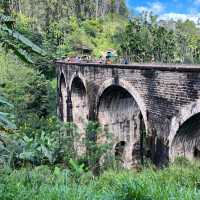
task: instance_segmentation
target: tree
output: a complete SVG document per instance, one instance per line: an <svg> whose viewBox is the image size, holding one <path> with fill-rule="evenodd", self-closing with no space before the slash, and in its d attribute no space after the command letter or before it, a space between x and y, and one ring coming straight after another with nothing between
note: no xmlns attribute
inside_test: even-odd
<svg viewBox="0 0 200 200"><path fill-rule="evenodd" d="M125 57L127 57L131 60L135 62L149 62L153 61L160 62L174 62L174 60L176 49L175 33L171 30L167 30L164 26L158 26L155 22L154 18L150 16L150 20L148 20L148 16L144 15L130 20L126 27L125 31L123 31L115 36L119 43L119 50L121 54Z"/></svg>
<svg viewBox="0 0 200 200"><path fill-rule="evenodd" d="M181 58L182 62L187 63L200 63L200 47L199 43L200 39L200 29L196 27L196 26L193 21L187 20L184 22L178 21L176 25L176 34L178 35L177 40L178 38L178 44L180 51Z"/></svg>

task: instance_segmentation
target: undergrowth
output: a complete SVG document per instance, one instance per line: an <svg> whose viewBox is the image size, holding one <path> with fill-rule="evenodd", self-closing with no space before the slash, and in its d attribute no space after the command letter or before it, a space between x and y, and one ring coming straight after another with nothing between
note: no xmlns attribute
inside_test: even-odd
<svg viewBox="0 0 200 200"><path fill-rule="evenodd" d="M28 199L41 200L170 200L196 200L200 199L200 165L196 163L192 164L188 162L185 163L177 162L164 169L156 169L152 167L145 168L138 172L135 170L108 170L98 177L94 177L91 172L83 173L78 180L74 178L73 173L69 170L63 169L56 167L52 168L45 166L41 166L30 169L11 170L5 168L0 171L0 192L2 200L24 200Z"/></svg>

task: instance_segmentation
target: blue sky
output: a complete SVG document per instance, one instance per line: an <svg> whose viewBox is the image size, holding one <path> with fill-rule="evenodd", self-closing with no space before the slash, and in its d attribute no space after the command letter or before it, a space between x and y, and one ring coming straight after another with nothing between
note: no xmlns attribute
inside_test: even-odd
<svg viewBox="0 0 200 200"><path fill-rule="evenodd" d="M147 12L151 11L155 14L159 16L160 19L173 19L175 20L180 19L184 20L188 19L192 20L197 23L199 17L200 20L200 0L151 0L126 0L128 7L136 14L140 13L143 11L147 11Z"/></svg>

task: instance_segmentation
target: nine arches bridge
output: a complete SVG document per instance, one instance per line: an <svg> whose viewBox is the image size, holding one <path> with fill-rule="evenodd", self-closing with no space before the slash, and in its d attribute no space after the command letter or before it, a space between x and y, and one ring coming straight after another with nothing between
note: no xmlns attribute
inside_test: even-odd
<svg viewBox="0 0 200 200"><path fill-rule="evenodd" d="M156 165L161 165L178 156L184 156L189 159L196 159L200 158L200 122L200 65L139 64L129 65L111 65L87 63L68 63L64 61L57 61L56 64L58 87L58 114L63 121L73 121L78 128L80 133L84 138L85 125L88 120L96 120L102 125L102 131L107 130L113 135L114 144L113 149L122 151L125 165L130 166L140 157L144 141L141 137L145 131L146 154Z"/></svg>

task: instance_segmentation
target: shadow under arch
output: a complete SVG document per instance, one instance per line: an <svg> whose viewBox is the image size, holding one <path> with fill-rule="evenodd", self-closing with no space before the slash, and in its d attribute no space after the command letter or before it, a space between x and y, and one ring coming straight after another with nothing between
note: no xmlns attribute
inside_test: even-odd
<svg viewBox="0 0 200 200"><path fill-rule="evenodd" d="M126 142L125 141L122 141L118 142L115 146L114 144L115 149L114 147L115 153L114 151L115 155L115 157L118 161L119 160L123 162L124 161L123 156L124 158L124 152L126 144Z"/></svg>
<svg viewBox="0 0 200 200"><path fill-rule="evenodd" d="M59 95L60 93L59 98L59 114L62 121L66 122L67 118L67 86L65 77L63 73L60 74L59 85Z"/></svg>
<svg viewBox="0 0 200 200"><path fill-rule="evenodd" d="M74 72L76 73L73 73L69 82L69 89L71 92L72 88L72 83L73 83L76 78L77 80L77 78L81 80L83 84L87 94L87 90L86 81L82 73L78 72Z"/></svg>
<svg viewBox="0 0 200 200"><path fill-rule="evenodd" d="M71 102L72 104L72 120L77 126L80 132L84 132L84 129L86 125L88 116L88 107L87 96L87 92L84 84L82 80L79 76L74 76L74 78L72 80L70 87Z"/></svg>
<svg viewBox="0 0 200 200"><path fill-rule="evenodd" d="M145 126L146 132L148 132L147 112L146 106L143 99L139 94L138 92L131 84L124 80L120 79L116 84L113 78L112 79L106 80L101 86L98 91L95 103L96 113L96 115L98 115L98 111L100 100L101 97L105 90L109 87L114 86L118 86L122 88L132 95L133 98L136 102L141 112L142 116L143 117Z"/></svg>
<svg viewBox="0 0 200 200"><path fill-rule="evenodd" d="M123 155L124 165L129 168L134 164L132 163L139 163L134 161L133 162L133 158L135 143L139 143L140 147L140 159L142 164L144 153L144 138L147 131L147 124L146 109L143 101L136 90L128 83L126 81L120 80L116 84L113 79L110 79L101 86L97 95L96 102L96 108L97 110L96 117L99 122L102 126L103 132L111 134L113 142L117 144L121 144L120 141L123 141ZM134 155L136 159L138 157ZM146 126L144 125L146 121ZM145 132L145 134L142 133Z"/></svg>
<svg viewBox="0 0 200 200"><path fill-rule="evenodd" d="M183 131L184 127L191 131L193 131L193 130L197 124L194 123L194 120L200 123L200 117L199 119L200 113L200 99L199 99L196 101L191 103L180 109L179 113L171 119L170 132L168 137L169 147L169 159L170 161L174 161L174 160L178 153L179 154L183 154L181 153L180 152L182 147L180 145L175 147L174 146L182 138L182 142L184 137L178 138L181 132L187 132L187 130ZM192 156L188 156L185 154L189 159L193 157ZM190 152L192 147L190 144ZM191 145L191 141L192 140L188 141ZM179 152L179 153L178 152L178 147L180 151ZM188 151L187 149L184 150ZM184 141L187 142L186 140ZM189 128L188 126L189 124Z"/></svg>
<svg viewBox="0 0 200 200"><path fill-rule="evenodd" d="M85 138L85 130L88 120L88 112L89 114L87 95L87 91L85 85L84 79L80 77L80 74L76 74L78 73L74 74L71 80L69 85L70 89L71 107L71 111L72 117L71 115L72 122L76 125L78 133L78 135L76 141L75 140L76 151L78 155L82 155L85 151L85 147L83 143L82 142L83 138Z"/></svg>

